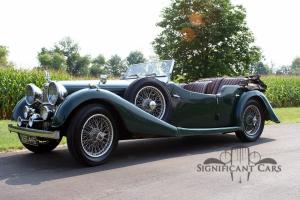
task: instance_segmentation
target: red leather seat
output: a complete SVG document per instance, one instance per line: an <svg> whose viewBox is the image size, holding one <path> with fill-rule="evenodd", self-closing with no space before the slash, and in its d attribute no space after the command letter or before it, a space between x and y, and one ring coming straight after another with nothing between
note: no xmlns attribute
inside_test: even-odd
<svg viewBox="0 0 300 200"><path fill-rule="evenodd" d="M217 90L217 93L220 92L221 88L225 85L241 85L246 79L243 77L236 77L234 78L224 78L221 82Z"/></svg>
<svg viewBox="0 0 300 200"><path fill-rule="evenodd" d="M243 77L225 78L221 77L219 78L207 78L196 81L199 83L204 82L209 82L207 86L207 88L205 92L203 93L210 94L216 94L221 91L222 86L227 85L239 85L246 79Z"/></svg>
<svg viewBox="0 0 300 200"><path fill-rule="evenodd" d="M204 81L200 82L194 82L187 84L183 85L183 88L186 90L199 93L205 93L207 89L207 87L210 82L208 81Z"/></svg>

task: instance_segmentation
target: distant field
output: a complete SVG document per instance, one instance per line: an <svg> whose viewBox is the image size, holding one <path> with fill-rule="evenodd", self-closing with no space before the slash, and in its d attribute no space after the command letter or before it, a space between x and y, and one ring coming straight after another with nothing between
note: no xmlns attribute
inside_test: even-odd
<svg viewBox="0 0 300 200"><path fill-rule="evenodd" d="M23 147L18 138L16 134L9 133L7 127L8 123L12 123L8 120L0 120L0 151L8 151L18 149L22 149ZM276 113L279 117L282 123L300 123L300 107L293 107L289 108L276 108L275 111ZM61 144L65 144L67 140L63 139L61 143ZM274 124L270 122L269 122L266 124Z"/></svg>
<svg viewBox="0 0 300 200"><path fill-rule="evenodd" d="M263 76L262 79L267 85L268 87L266 93L265 93L267 97L271 103L273 107L296 107L300 106L300 76Z"/></svg>

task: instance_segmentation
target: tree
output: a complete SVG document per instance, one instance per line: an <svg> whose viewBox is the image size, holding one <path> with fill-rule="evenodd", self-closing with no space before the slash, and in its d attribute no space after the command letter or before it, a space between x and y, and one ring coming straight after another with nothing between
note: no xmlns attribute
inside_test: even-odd
<svg viewBox="0 0 300 200"><path fill-rule="evenodd" d="M66 59L64 55L62 53L54 51L50 51L45 48L42 48L41 52L38 53L38 59L40 63L41 66L45 69L63 70L66 70Z"/></svg>
<svg viewBox="0 0 300 200"><path fill-rule="evenodd" d="M290 68L291 69L291 73L294 74L299 75L300 73L300 57L298 57L294 59Z"/></svg>
<svg viewBox="0 0 300 200"><path fill-rule="evenodd" d="M7 67L9 66L8 59L8 52L9 54L7 47L3 46L0 45L0 67Z"/></svg>
<svg viewBox="0 0 300 200"><path fill-rule="evenodd" d="M144 57L143 53L139 51L134 51L130 52L130 53L126 59L128 64L129 65L141 63L143 63L147 60Z"/></svg>
<svg viewBox="0 0 300 200"><path fill-rule="evenodd" d="M113 55L107 62L107 66L110 74L114 76L120 76L122 72L125 72L126 68L125 64L124 63L121 58L117 55Z"/></svg>
<svg viewBox="0 0 300 200"><path fill-rule="evenodd" d="M76 55L72 55L77 57L72 58L72 68L70 68L71 71L69 72L73 75L78 76L84 76L88 75L89 70L89 66L91 62L90 59L91 58L87 55L85 56L81 56L78 54Z"/></svg>
<svg viewBox="0 0 300 200"><path fill-rule="evenodd" d="M90 75L95 77L99 77L102 74L106 74L108 72L106 67L105 64L106 63L105 58L104 56L100 54L96 58L92 60L92 64L90 68Z"/></svg>
<svg viewBox="0 0 300 200"><path fill-rule="evenodd" d="M261 62L258 63L250 67L250 74L262 75L266 75L270 73L270 68L268 66Z"/></svg>
<svg viewBox="0 0 300 200"><path fill-rule="evenodd" d="M276 75L286 75L290 74L290 67L288 66L282 66L276 71Z"/></svg>
<svg viewBox="0 0 300 200"><path fill-rule="evenodd" d="M86 62L88 57L84 56L85 57L81 57L79 51L79 45L73 40L69 37L65 37L54 46L54 51L57 52L62 53L66 58L67 67L67 71L71 74L76 76L83 72L87 72L89 70L81 68L84 66L78 66L79 63L83 63L82 62L84 59Z"/></svg>
<svg viewBox="0 0 300 200"><path fill-rule="evenodd" d="M65 37L55 45L54 46L53 48L49 50L45 48L42 48L41 52L38 54L38 58L40 63L42 67L56 69L56 70L61 69L67 70L69 73L76 76L87 75L89 71L89 67L90 63L91 63L90 58L88 55L84 56L81 56L79 52L79 45L75 42L69 37Z"/></svg>
<svg viewBox="0 0 300 200"><path fill-rule="evenodd" d="M161 59L170 59L172 58L176 60L176 65L173 72L175 78L179 75L183 76L186 81L196 80L203 77L230 75L239 75L249 72L249 67L261 60L261 52L259 48L253 45L254 39L253 35L250 31L246 24L246 14L245 9L241 6L235 6L230 3L230 0L173 0L170 6L164 9L162 13L162 21L157 24L163 30L153 42L154 49Z"/></svg>

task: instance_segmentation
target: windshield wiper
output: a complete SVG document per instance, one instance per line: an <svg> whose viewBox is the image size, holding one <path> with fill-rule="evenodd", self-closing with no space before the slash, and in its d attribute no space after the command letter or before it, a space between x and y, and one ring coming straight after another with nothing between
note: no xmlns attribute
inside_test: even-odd
<svg viewBox="0 0 300 200"><path fill-rule="evenodd" d="M134 77L139 78L139 75L137 74L132 74L128 76L127 77L127 78Z"/></svg>
<svg viewBox="0 0 300 200"><path fill-rule="evenodd" d="M150 73L145 75L146 77L151 76L151 77L154 76L155 78L156 74L157 73Z"/></svg>

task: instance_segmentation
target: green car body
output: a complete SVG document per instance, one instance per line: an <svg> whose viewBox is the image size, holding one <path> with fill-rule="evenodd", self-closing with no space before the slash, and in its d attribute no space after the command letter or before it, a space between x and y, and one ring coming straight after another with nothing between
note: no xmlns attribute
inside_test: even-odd
<svg viewBox="0 0 300 200"><path fill-rule="evenodd" d="M53 130L60 130L76 110L81 106L95 102L109 106L121 119L125 129L133 135L140 134L146 137L155 135L158 136L183 136L205 134L210 134L232 132L241 129L241 114L248 100L252 98L258 99L264 106L266 113L266 119L278 123L280 122L268 100L262 92L256 90L248 91L239 86L225 86L220 94L214 95L203 94L192 92L185 90L173 83L167 84L172 97L173 111L170 123L164 121L157 118L142 110L126 100L121 96L132 81L115 81L113 85L108 84L97 88L90 87L92 82L84 81L62 82L65 86L70 94L59 106L54 115L52 121L52 125ZM13 120L17 120L18 116L22 116L23 109L26 104L24 97L16 106L13 112ZM174 97L175 94L181 98Z"/></svg>
<svg viewBox="0 0 300 200"><path fill-rule="evenodd" d="M30 83L26 89L26 96L19 101L13 111L12 120L17 121L17 125L9 125L9 131L18 133L21 141L26 148L34 152L45 152L53 150L59 143L62 137L66 135L69 150L76 159L84 164L92 166L101 164L106 161L117 144L117 140L158 137L176 137L227 133L234 132L241 141L248 142L256 141L263 131L265 120L270 120L276 123L280 122L273 110L271 105L263 93L266 87L257 76L250 77L202 79L198 81L186 84L176 84L169 81L174 61L163 61L156 63L133 65L121 80L107 80L102 77L100 81L96 80L86 81L47 81L42 90Z"/></svg>

